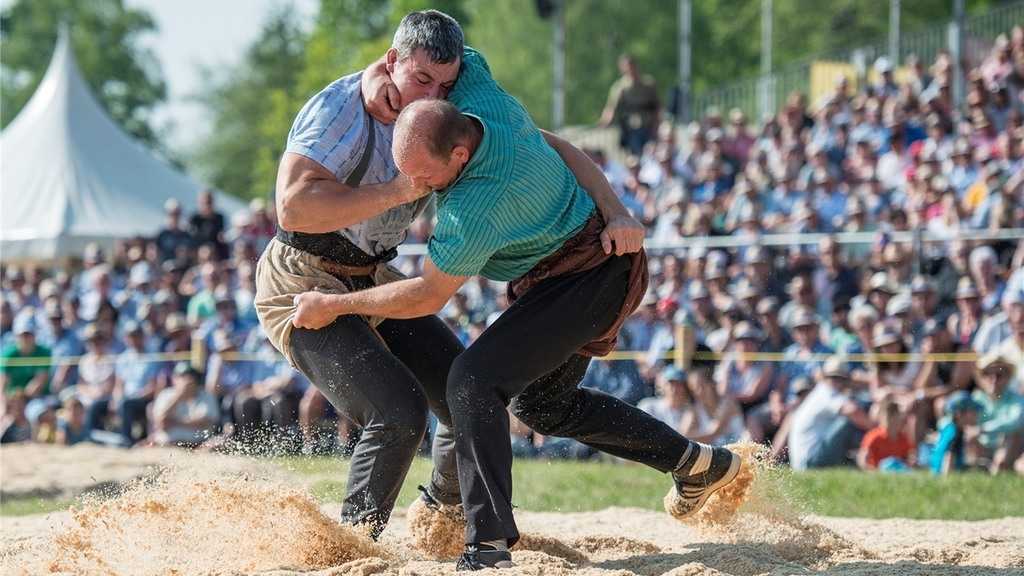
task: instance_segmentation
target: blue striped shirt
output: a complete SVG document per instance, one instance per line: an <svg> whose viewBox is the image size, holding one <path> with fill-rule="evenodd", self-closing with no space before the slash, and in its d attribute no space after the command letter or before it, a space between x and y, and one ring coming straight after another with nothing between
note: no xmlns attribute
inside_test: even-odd
<svg viewBox="0 0 1024 576"><path fill-rule="evenodd" d="M287 152L299 154L316 161L335 174L340 182L344 182L360 162L368 141L369 128L375 130L375 144L367 170L360 183L366 185L387 182L399 174L391 153L393 126L374 121L366 112L361 97L361 71L335 80L307 102L295 119L288 137ZM360 248L372 255L380 254L398 245L403 238L403 232L427 204L429 196L414 202L395 207L355 225L339 231Z"/></svg>

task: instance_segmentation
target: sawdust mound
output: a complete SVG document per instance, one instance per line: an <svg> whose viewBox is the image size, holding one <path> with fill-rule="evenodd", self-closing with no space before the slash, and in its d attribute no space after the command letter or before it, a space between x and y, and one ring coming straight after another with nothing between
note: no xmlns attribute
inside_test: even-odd
<svg viewBox="0 0 1024 576"><path fill-rule="evenodd" d="M430 509L423 500L418 498L410 507L408 513L408 529L412 538L412 545L426 556L433 559L450 558L460 556L464 550L467 522L461 507L444 505L438 510Z"/></svg>
<svg viewBox="0 0 1024 576"><path fill-rule="evenodd" d="M55 528L46 571L52 573L128 575L155 572L167 565L202 566L212 573L231 570L253 571L302 566L317 568L340 567L357 560L361 562L346 568L346 573L356 574L369 564L381 569L390 555L374 543L365 532L340 523L325 515L306 490L287 487L277 482L247 477L196 478L194 474L168 472L150 481L138 482L119 497L103 502L88 502L80 509L72 508L71 521Z"/></svg>

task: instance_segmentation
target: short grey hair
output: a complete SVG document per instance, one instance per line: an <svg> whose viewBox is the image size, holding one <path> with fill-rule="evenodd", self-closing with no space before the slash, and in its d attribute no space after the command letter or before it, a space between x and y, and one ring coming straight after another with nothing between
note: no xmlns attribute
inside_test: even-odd
<svg viewBox="0 0 1024 576"><path fill-rule="evenodd" d="M464 45L464 35L460 25L454 18L437 10L430 9L411 12L402 19L395 34L392 46L398 53L399 60L407 58L420 48L425 50L432 63L445 64L457 61L462 56Z"/></svg>

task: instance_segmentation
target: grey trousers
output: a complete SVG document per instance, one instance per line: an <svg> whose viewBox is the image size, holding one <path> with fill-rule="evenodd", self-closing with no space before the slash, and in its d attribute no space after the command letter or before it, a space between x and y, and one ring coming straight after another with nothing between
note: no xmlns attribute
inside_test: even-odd
<svg viewBox="0 0 1024 576"><path fill-rule="evenodd" d="M292 358L297 368L317 387L339 412L353 421L364 430L352 456L346 496L343 503L342 518L344 522L369 525L374 539L384 530L402 485L427 429L428 410L433 412L439 421L432 450L434 464L430 492L441 503L453 504L461 502L449 411L445 391L450 365L465 348L439 318L432 316L406 320L386 320L377 327L380 339L360 317L342 316L329 326L319 330L293 329L290 342Z"/></svg>

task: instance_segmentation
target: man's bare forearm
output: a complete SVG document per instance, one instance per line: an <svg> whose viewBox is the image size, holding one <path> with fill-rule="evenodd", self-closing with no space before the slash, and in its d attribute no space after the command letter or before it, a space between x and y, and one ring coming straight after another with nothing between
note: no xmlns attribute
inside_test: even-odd
<svg viewBox="0 0 1024 576"><path fill-rule="evenodd" d="M588 193L598 209L607 221L620 216L630 217L629 212L619 199L607 179L598 167L586 154L570 143L562 138L549 132L541 130L542 134L550 147L556 151L573 174L580 186Z"/></svg>
<svg viewBox="0 0 1024 576"><path fill-rule="evenodd" d="M280 225L284 230L311 233L327 233L351 226L395 207L411 202L428 194L430 190L423 188L414 188L406 177L400 175L390 182L354 187L350 187L341 183L325 168L309 158L289 153L282 159L277 182L277 208Z"/></svg>
<svg viewBox="0 0 1024 576"><path fill-rule="evenodd" d="M361 315L400 319L418 318L438 312L467 279L445 275L432 266L428 260L423 276L394 282L347 294L327 294L315 292L306 292L295 297L296 313L293 323L298 328L318 329L328 325L341 315Z"/></svg>

